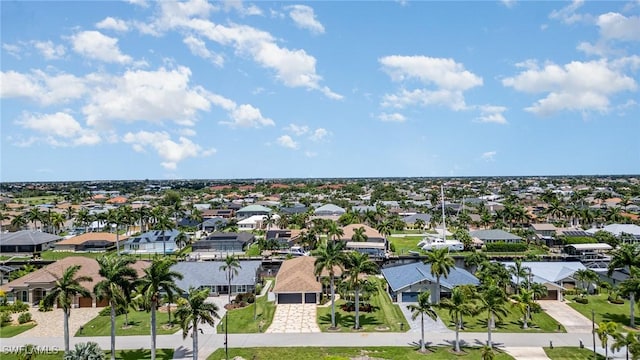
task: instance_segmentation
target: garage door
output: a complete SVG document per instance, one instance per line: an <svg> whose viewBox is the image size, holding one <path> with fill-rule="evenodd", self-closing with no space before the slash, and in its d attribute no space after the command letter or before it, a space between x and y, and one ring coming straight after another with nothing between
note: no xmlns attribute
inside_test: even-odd
<svg viewBox="0 0 640 360"><path fill-rule="evenodd" d="M302 302L302 294L300 293L293 293L291 294L278 294L278 304L301 304Z"/></svg>
<svg viewBox="0 0 640 360"><path fill-rule="evenodd" d="M402 295L401 300L402 298L402 302L417 302L418 300L418 295L421 293L417 292L403 292Z"/></svg>
<svg viewBox="0 0 640 360"><path fill-rule="evenodd" d="M93 301L91 297L80 297L79 300L79 307L84 308L93 306Z"/></svg>
<svg viewBox="0 0 640 360"><path fill-rule="evenodd" d="M540 300L557 300L558 298L558 291L556 290L548 290L547 296L540 298Z"/></svg>
<svg viewBox="0 0 640 360"><path fill-rule="evenodd" d="M316 293L305 293L305 303L309 304L313 304L317 302L316 299Z"/></svg>

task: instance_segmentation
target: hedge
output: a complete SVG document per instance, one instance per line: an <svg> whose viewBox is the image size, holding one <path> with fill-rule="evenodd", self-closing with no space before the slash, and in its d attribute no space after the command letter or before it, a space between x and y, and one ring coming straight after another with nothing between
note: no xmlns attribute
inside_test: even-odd
<svg viewBox="0 0 640 360"><path fill-rule="evenodd" d="M589 244L598 243L597 239L592 237L565 237L563 241L564 245L583 244Z"/></svg>
<svg viewBox="0 0 640 360"><path fill-rule="evenodd" d="M528 248L525 243L513 243L498 242L494 243L486 243L486 251L491 252L525 252Z"/></svg>

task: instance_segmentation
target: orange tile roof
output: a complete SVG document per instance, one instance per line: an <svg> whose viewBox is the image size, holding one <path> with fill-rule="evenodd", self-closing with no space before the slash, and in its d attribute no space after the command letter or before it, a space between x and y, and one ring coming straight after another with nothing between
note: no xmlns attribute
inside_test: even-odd
<svg viewBox="0 0 640 360"><path fill-rule="evenodd" d="M351 239L355 233L355 229L362 227L365 229L365 235L370 238L383 238L383 236L375 229L365 224L351 224L344 227L343 228L344 235L340 239Z"/></svg>
<svg viewBox="0 0 640 360"><path fill-rule="evenodd" d="M71 238L60 241L55 245L79 245L84 243L88 241L95 241L102 240L111 242L116 243L116 233L100 232L88 232ZM124 236L120 236L119 241L125 240L129 237Z"/></svg>

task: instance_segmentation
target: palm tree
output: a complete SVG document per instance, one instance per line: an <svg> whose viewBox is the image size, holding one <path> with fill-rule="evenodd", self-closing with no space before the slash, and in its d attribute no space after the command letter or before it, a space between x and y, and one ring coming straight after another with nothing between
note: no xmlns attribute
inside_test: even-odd
<svg viewBox="0 0 640 360"><path fill-rule="evenodd" d="M167 214L163 212L162 214L158 213L154 227L157 230L161 230L161 235L163 246L163 256L166 256L166 244L167 240L165 237L165 231L174 229L174 223L172 222Z"/></svg>
<svg viewBox="0 0 640 360"><path fill-rule="evenodd" d="M576 280L580 281L583 288L588 294L592 283L597 282L599 278L597 274L593 270L589 269L582 269L576 271L573 276Z"/></svg>
<svg viewBox="0 0 640 360"><path fill-rule="evenodd" d="M268 213L270 214L265 215L263 221L263 226L266 227L267 231L271 229L271 225L272 226L276 224L276 220L273 213Z"/></svg>
<svg viewBox="0 0 640 360"><path fill-rule="evenodd" d="M476 251L464 257L464 264L469 270L472 274L476 272L476 271L480 265L486 262L488 262L488 258L486 254L483 252ZM473 269L473 271L470 270Z"/></svg>
<svg viewBox="0 0 640 360"><path fill-rule="evenodd" d="M18 230L22 230L28 224L27 220L23 214L18 214L12 219L10 224L14 229Z"/></svg>
<svg viewBox="0 0 640 360"><path fill-rule="evenodd" d="M608 276L611 276L616 269L628 268L631 275L632 267L640 268L640 245L623 244L611 254L612 257L608 267ZM635 324L634 314L635 300L634 296L630 296L630 326L634 328Z"/></svg>
<svg viewBox="0 0 640 360"><path fill-rule="evenodd" d="M531 306L535 303L533 290L527 289L522 289L519 293L511 296L512 304L515 308L516 306L523 316L523 324L522 328L527 330L528 326L528 322L530 315L530 310Z"/></svg>
<svg viewBox="0 0 640 360"><path fill-rule="evenodd" d="M434 295L434 304L438 304L440 297L440 280L443 275L446 279L451 269L455 267L455 262L453 258L450 254L448 248L444 247L443 248L435 249L427 253L424 261L426 264L430 264L430 271L432 276L436 277L436 287Z"/></svg>
<svg viewBox="0 0 640 360"><path fill-rule="evenodd" d="M42 225L43 213L36 207L32 207L26 214L28 221L33 223L34 230L37 229L36 224L36 222L40 221Z"/></svg>
<svg viewBox="0 0 640 360"><path fill-rule="evenodd" d="M419 218L415 220L414 224L414 228L419 230L423 230L425 228L426 224L426 222L422 219Z"/></svg>
<svg viewBox="0 0 640 360"><path fill-rule="evenodd" d="M179 320L183 331L183 339L187 337L190 330L193 341L193 347L192 352L194 360L198 360L198 324L207 324L214 326L215 319L219 317L218 313L219 309L217 304L205 302L209 294L209 289L198 290L190 287L186 301L180 301L176 312L176 316Z"/></svg>
<svg viewBox="0 0 640 360"><path fill-rule="evenodd" d="M328 224L326 231L327 231L327 235L328 239L338 240L344 235L344 231L341 227L340 228L336 222L330 221Z"/></svg>
<svg viewBox="0 0 640 360"><path fill-rule="evenodd" d="M43 303L45 307L52 307L56 303L63 309L64 319L64 333L65 353L69 351L69 319L73 301L76 296L87 297L91 295L90 291L81 285L82 282L92 281L92 278L87 276L76 276L81 267L80 265L74 265L64 270L61 277L56 277L55 285L43 299Z"/></svg>
<svg viewBox="0 0 640 360"><path fill-rule="evenodd" d="M626 360L629 360L629 354L633 352L636 348L640 348L640 339L636 333L630 331L625 334L623 333L616 332L613 336L615 342L613 343L611 347L613 351L618 351L622 348L626 348ZM634 355L633 360L638 359Z"/></svg>
<svg viewBox="0 0 640 360"><path fill-rule="evenodd" d="M237 270L242 268L237 258L231 255L227 255L223 264L219 268L220 271L225 271L227 276L228 284L228 304L231 304L231 279L240 272ZM225 316L225 351L226 357L228 360L228 324L229 312Z"/></svg>
<svg viewBox="0 0 640 360"><path fill-rule="evenodd" d="M76 344L74 350L69 351L65 353L63 359L66 360L102 360L106 357L104 353L97 343L93 342L87 342L85 343L80 343Z"/></svg>
<svg viewBox="0 0 640 360"><path fill-rule="evenodd" d="M99 273L104 279L97 283L94 287L93 291L98 300L108 300L110 308L111 334L111 359L115 360L115 328L116 308L123 303L126 303L129 296L132 283L136 283L137 273L131 266L135 261L133 258L108 255L108 256L96 258L99 265Z"/></svg>
<svg viewBox="0 0 640 360"><path fill-rule="evenodd" d="M346 256L344 251L344 243L340 241L329 241L320 246L315 253L316 258L314 263L316 276L321 276L322 272L326 270L328 272L330 281L331 303L331 329L336 329L335 314L335 286L334 281L336 268L340 268L341 272L346 261Z"/></svg>
<svg viewBox="0 0 640 360"><path fill-rule="evenodd" d="M453 320L455 324L455 330L456 336L454 346L454 352L460 352L459 332L463 325L463 316L470 315L474 315L476 310L475 303L470 298L467 289L461 286L457 286L452 289L450 298L443 299L439 305L440 308L446 309Z"/></svg>
<svg viewBox="0 0 640 360"><path fill-rule="evenodd" d="M524 278L528 275L527 268L522 266L522 260L520 259L515 259L514 264L507 267L510 274L516 277L516 294L518 294L520 289L520 278Z"/></svg>
<svg viewBox="0 0 640 360"><path fill-rule="evenodd" d="M367 254L363 254L358 252L350 252L346 259L347 275L355 293L355 329L360 329L359 303L359 297L362 284L364 280L361 277L361 275L368 275L377 274L379 271L377 264L370 260Z"/></svg>
<svg viewBox="0 0 640 360"><path fill-rule="evenodd" d="M183 279L182 273L170 270L176 261L164 258L152 261L151 265L144 270L145 275L140 280L140 291L149 307L151 314L151 359L155 360L156 356L156 311L160 297L161 290L166 293L171 292L182 293L182 290L177 286L175 281Z"/></svg>
<svg viewBox="0 0 640 360"><path fill-rule="evenodd" d="M429 290L425 290L418 295L417 304L411 304L406 307L412 312L412 320L415 320L419 315L421 318L421 333L420 352L425 354L426 350L424 335L424 315L426 315L433 320L436 320L437 314L433 308L430 301L431 297Z"/></svg>
<svg viewBox="0 0 640 360"><path fill-rule="evenodd" d="M620 293L624 296L628 296L630 300L630 326L633 327L635 326L635 302L640 302L640 268L631 265L630 270L630 276L625 280L619 284L619 289Z"/></svg>
<svg viewBox="0 0 640 360"><path fill-rule="evenodd" d="M392 228L393 230L393 224L389 221L383 221L376 226L376 230L383 236L388 237L391 233Z"/></svg>
<svg viewBox="0 0 640 360"><path fill-rule="evenodd" d="M506 303L506 296L501 288L494 284L490 284L481 291L480 296L479 312L483 312L486 311L487 315L487 323L488 335L487 346L492 347L491 331L494 324L494 319L500 319L507 314Z"/></svg>
<svg viewBox="0 0 640 360"><path fill-rule="evenodd" d="M351 241L358 242L365 242L368 240L368 236L366 235L366 231L364 227L354 228L354 233L351 239Z"/></svg>
<svg viewBox="0 0 640 360"><path fill-rule="evenodd" d="M598 324L598 328L595 330L601 343L601 344L605 351L605 359L608 359L608 344L609 336L614 336L617 332L617 328L618 326L616 322L602 322Z"/></svg>

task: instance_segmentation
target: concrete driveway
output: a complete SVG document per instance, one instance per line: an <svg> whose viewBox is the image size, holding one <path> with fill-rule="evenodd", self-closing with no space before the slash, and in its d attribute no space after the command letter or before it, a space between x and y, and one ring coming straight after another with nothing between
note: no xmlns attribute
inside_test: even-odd
<svg viewBox="0 0 640 360"><path fill-rule="evenodd" d="M64 336L64 319L63 310L55 308L51 311L47 312L41 312L34 308L30 308L30 312L37 325L33 328L15 336L17 337L60 337ZM98 315L103 308L75 308L71 310L69 321L69 329L70 335L72 338L79 328Z"/></svg>
<svg viewBox="0 0 640 360"><path fill-rule="evenodd" d="M277 306L271 326L267 329L266 333L309 333L320 332L316 319L317 307L315 304L279 304Z"/></svg>
<svg viewBox="0 0 640 360"><path fill-rule="evenodd" d="M505 352L512 356L514 358L520 360L549 360L549 358L546 354L543 348L539 347L504 347Z"/></svg>
<svg viewBox="0 0 640 360"><path fill-rule="evenodd" d="M592 333L592 324L591 320L585 317L580 313L569 306L564 302L553 300L540 300L539 303L544 311L564 326L568 333Z"/></svg>

